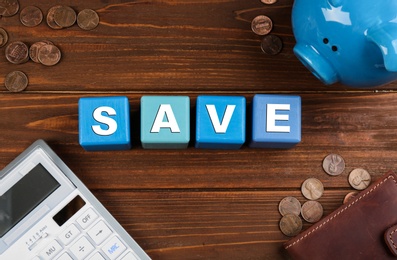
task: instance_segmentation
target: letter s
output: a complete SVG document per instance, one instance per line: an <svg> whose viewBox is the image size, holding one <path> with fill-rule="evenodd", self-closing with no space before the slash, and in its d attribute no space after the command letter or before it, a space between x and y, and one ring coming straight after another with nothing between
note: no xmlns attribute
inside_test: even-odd
<svg viewBox="0 0 397 260"><path fill-rule="evenodd" d="M101 125L92 125L92 129L97 135L106 136L112 135L112 134L116 132L117 128L117 122L113 119L109 117L102 115L103 112L107 113L108 116L115 116L116 112L113 108L105 106L103 106L95 109L93 113L93 117L96 121L100 123L108 125L108 129L102 129Z"/></svg>

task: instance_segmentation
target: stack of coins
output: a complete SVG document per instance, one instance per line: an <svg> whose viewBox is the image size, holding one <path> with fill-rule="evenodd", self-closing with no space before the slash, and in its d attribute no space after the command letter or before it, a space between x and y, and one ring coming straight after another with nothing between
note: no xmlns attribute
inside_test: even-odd
<svg viewBox="0 0 397 260"><path fill-rule="evenodd" d="M42 64L46 66L53 66L59 63L62 55L60 50L56 45L49 41L41 41L33 43L30 47L25 43L20 41L16 41L9 44L5 50L5 56L8 61L14 64L21 64L26 63L30 58L33 62ZM87 30L92 30L98 26L99 22L99 16L93 9L85 9L76 14L75 10L69 6L61 5L57 5L49 8L46 18L47 25L51 28L57 30L71 27L77 22L80 29ZM33 6L28 6L21 10L19 18L21 24L27 27L34 27L40 25L43 19L43 12L39 7ZM6 88L12 92L19 92L25 89L28 83L28 78L22 71L13 71L6 76L5 83ZM0 1L0 17L9 17L18 13L19 9L19 2L15 0ZM8 42L8 33L4 28L0 28L0 48L6 46Z"/></svg>
<svg viewBox="0 0 397 260"><path fill-rule="evenodd" d="M271 55L275 55L281 52L283 46L281 38L275 35L269 33L272 31L273 27L273 23L271 19L267 16L265 15L259 15L254 18L251 23L251 30L256 34L260 36L262 36L261 44L261 48L264 53ZM274 0L272 3L275 2Z"/></svg>

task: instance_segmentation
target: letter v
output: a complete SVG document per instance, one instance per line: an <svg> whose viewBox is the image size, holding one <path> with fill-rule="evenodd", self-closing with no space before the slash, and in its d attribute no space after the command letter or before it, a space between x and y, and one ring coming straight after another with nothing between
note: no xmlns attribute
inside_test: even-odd
<svg viewBox="0 0 397 260"><path fill-rule="evenodd" d="M218 115L215 108L215 105L206 105L206 108L210 117L213 126L216 133L226 133L228 127L232 116L234 112L236 105L227 105L226 110L222 119L222 122L220 123Z"/></svg>

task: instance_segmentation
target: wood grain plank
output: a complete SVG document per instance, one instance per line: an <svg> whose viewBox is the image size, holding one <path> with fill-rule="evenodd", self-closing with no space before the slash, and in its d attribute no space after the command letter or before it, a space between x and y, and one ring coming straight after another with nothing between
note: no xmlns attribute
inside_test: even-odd
<svg viewBox="0 0 397 260"><path fill-rule="evenodd" d="M283 191L235 191L231 190L221 191L141 191L137 192L121 191L94 191L101 201L153 259L179 259L182 254L185 259L289 259L281 245L289 239L280 232L278 225L281 216L278 211L278 203L285 196L296 196L302 204L306 201L299 192ZM346 191L329 191L319 200L322 204L326 215L341 205ZM304 230L312 224L304 223Z"/></svg>
<svg viewBox="0 0 397 260"><path fill-rule="evenodd" d="M101 189L195 188L214 189L230 188L251 189L298 189L306 177L315 176L321 178L325 186L332 189L348 189L347 176L350 171L358 167L366 168L374 177L396 169L396 141L397 117L394 109L397 105L397 95L392 93L380 94L302 94L302 142L294 148L289 150L253 149L245 145L239 150L232 151L195 149L193 145L194 135L194 126L192 132L192 143L187 150L142 150L139 140L139 103L140 95L127 95L131 103L133 148L126 151L94 152L85 152L78 143L78 126L77 103L80 95L0 95L0 114L2 118L0 126L3 130L0 139L0 162L3 167L37 138L45 139L90 188ZM347 167L342 176L336 178L326 175L321 167L323 158L330 153L338 153L344 157ZM191 96L192 112L195 106L195 96ZM247 95L249 105L253 97ZM190 123L194 125L194 112Z"/></svg>
<svg viewBox="0 0 397 260"><path fill-rule="evenodd" d="M31 62L19 65L12 65L4 60L4 52L0 52L0 70L4 76L0 76L0 85L3 85L5 75L16 69L21 70L28 74L30 82L27 91L127 91L134 92L157 91L228 91L232 92L249 91L262 91L285 92L299 90L304 91L340 91L349 89L338 84L330 87L325 86L319 81L297 60L292 51L295 42L292 32L290 18L293 0L280 0L274 5L265 5L258 1L223 0L203 1L84 1L69 0L62 3L71 6L77 11L87 8L96 9L102 22L95 30L87 32L80 29L77 25L63 30L52 30L44 22L35 28L27 28L20 24L18 16L2 19L1 24L9 33L11 41L23 41L29 44L45 39L53 42L62 50L62 61L54 67L47 67ZM273 34L280 36L284 43L284 49L279 55L271 56L262 53L260 47L260 38L251 31L250 22L258 14L266 14L274 20ZM46 13L53 3L41 0L34 3ZM395 83L382 87L386 89L396 89ZM21 1L21 8L31 4L29 1Z"/></svg>

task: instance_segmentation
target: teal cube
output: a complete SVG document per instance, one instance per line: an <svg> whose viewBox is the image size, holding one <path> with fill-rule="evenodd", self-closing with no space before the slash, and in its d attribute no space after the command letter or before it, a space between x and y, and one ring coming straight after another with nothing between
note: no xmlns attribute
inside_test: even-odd
<svg viewBox="0 0 397 260"><path fill-rule="evenodd" d="M88 97L80 98L78 107L79 117L79 143L86 151L113 150L127 150L131 148L130 127L130 115L128 98L123 96L113 96L109 97Z"/></svg>
<svg viewBox="0 0 397 260"><path fill-rule="evenodd" d="M190 138L190 99L186 96L141 96L141 137L142 147L145 149L183 149L187 148Z"/></svg>
<svg viewBox="0 0 397 260"><path fill-rule="evenodd" d="M243 144L244 144L246 135L246 99L242 96L198 96L196 104L196 139L195 148L213 149L240 149Z"/></svg>

